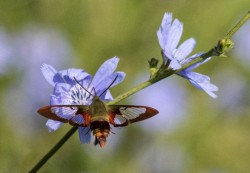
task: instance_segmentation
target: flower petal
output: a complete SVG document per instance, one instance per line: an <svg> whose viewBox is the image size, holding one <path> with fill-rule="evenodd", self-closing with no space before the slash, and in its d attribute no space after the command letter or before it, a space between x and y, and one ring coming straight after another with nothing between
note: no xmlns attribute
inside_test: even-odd
<svg viewBox="0 0 250 173"><path fill-rule="evenodd" d="M173 56L175 57L180 61L184 60L193 50L195 46L196 42L193 38L191 38L187 40L180 45L176 51L175 55Z"/></svg>
<svg viewBox="0 0 250 173"><path fill-rule="evenodd" d="M114 83L112 85L110 88L118 84L124 80L126 74L123 72L116 72L114 73L109 76L106 76L108 77L102 79L96 87L95 85L95 89L98 96L101 94L102 94L102 92L108 88L110 84L114 81ZM115 82L114 80L116 78Z"/></svg>
<svg viewBox="0 0 250 173"><path fill-rule="evenodd" d="M72 87L72 85L65 83L57 83L54 88L54 94L56 95L61 94L66 92L67 94L69 92Z"/></svg>
<svg viewBox="0 0 250 173"><path fill-rule="evenodd" d="M91 139L91 137L90 126L86 126L88 127L78 127L78 132L80 140L81 143L84 144L90 143Z"/></svg>
<svg viewBox="0 0 250 173"><path fill-rule="evenodd" d="M210 78L208 76L194 72L181 71L181 72L177 74L187 79L198 89L203 90L209 95L214 98L218 97L217 96L217 95L212 92L214 92L218 91L218 87L213 84L210 83Z"/></svg>
<svg viewBox="0 0 250 173"><path fill-rule="evenodd" d="M50 105L59 105L63 103L62 99L59 97L55 95L51 95L50 98Z"/></svg>
<svg viewBox="0 0 250 173"><path fill-rule="evenodd" d="M54 80L53 80L55 75L57 72L52 66L47 64L43 64L41 67L41 70L43 75L48 82L53 86L55 85Z"/></svg>
<svg viewBox="0 0 250 173"><path fill-rule="evenodd" d="M71 120L72 121L75 123L79 124L80 125L84 123L84 119L82 115L80 114L78 114L74 116Z"/></svg>
<svg viewBox="0 0 250 173"><path fill-rule="evenodd" d="M55 131L56 130L60 127L62 127L60 126L64 123L61 122L49 119L46 123L46 127L48 128L49 132Z"/></svg>
<svg viewBox="0 0 250 173"><path fill-rule="evenodd" d="M210 60L212 58L208 58L204 60L194 64L185 69L185 71L190 71L196 68L202 64L203 64Z"/></svg>
<svg viewBox="0 0 250 173"><path fill-rule="evenodd" d="M211 59L211 56L210 58L206 58L205 60L198 62L190 66L183 70L184 71L191 71L199 66L204 63L205 63ZM197 58L198 58L203 54L204 54L202 51L201 53L197 53L197 54L190 56L192 57L187 58L181 62L182 65L186 64L196 59Z"/></svg>
<svg viewBox="0 0 250 173"><path fill-rule="evenodd" d="M192 61L199 57L203 54L204 54L204 52L200 52L200 53L195 54L190 57L187 58L181 62L183 65Z"/></svg>
<svg viewBox="0 0 250 173"><path fill-rule="evenodd" d="M164 49L169 49L170 51L174 51L176 48L180 40L182 34L183 28L183 24L177 19L175 19L170 29L167 40L166 45L165 44Z"/></svg>
<svg viewBox="0 0 250 173"><path fill-rule="evenodd" d="M96 86L98 85L100 81L101 81L112 74L115 70L117 67L118 61L119 63L119 59L118 57L114 57L104 62L98 70L95 75L92 81L91 85L95 87Z"/></svg>
<svg viewBox="0 0 250 173"><path fill-rule="evenodd" d="M74 78L76 78L78 82L79 81L84 80L86 78L90 78L91 80L91 75L89 75L89 74L84 71L86 70L72 68L70 69L60 71L56 74L54 78L54 82L61 83L66 83L72 85L74 85L76 81L75 80Z"/></svg>
<svg viewBox="0 0 250 173"><path fill-rule="evenodd" d="M181 65L177 59L174 59L170 62L169 67L170 67L174 70L177 70L181 68Z"/></svg>
<svg viewBox="0 0 250 173"><path fill-rule="evenodd" d="M109 101L113 100L113 98L109 90L107 90L105 94L104 92L104 94L100 96L100 99L105 101Z"/></svg>
<svg viewBox="0 0 250 173"><path fill-rule="evenodd" d="M173 55L171 51L167 49L168 50L162 50L162 55L166 63L167 62L168 62L169 59L170 61L174 59Z"/></svg>
<svg viewBox="0 0 250 173"><path fill-rule="evenodd" d="M158 31L157 32L158 40L161 47L163 49L167 42L169 32L172 21L172 13L165 13L160 27Z"/></svg>

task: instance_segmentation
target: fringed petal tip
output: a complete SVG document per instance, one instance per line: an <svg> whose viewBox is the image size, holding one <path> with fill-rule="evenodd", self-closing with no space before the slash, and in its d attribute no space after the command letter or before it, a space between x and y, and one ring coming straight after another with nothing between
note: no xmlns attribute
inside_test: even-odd
<svg viewBox="0 0 250 173"><path fill-rule="evenodd" d="M99 68L94 76L92 81L91 84L92 86L96 86L104 79L112 74L116 70L119 60L119 58L115 56L115 57L109 59L104 62Z"/></svg>
<svg viewBox="0 0 250 173"><path fill-rule="evenodd" d="M43 75L48 82L53 86L55 85L54 80L53 82L54 77L57 72L51 65L46 64L42 64L41 68L40 68L42 72Z"/></svg>
<svg viewBox="0 0 250 173"><path fill-rule="evenodd" d="M46 127L48 128L49 132L51 132L55 131L59 128L60 128L63 123L61 122L49 119L46 123Z"/></svg>
<svg viewBox="0 0 250 173"><path fill-rule="evenodd" d="M118 56L114 56L114 57L109 59L108 61L111 60L109 61L114 61L114 62L116 65L119 61L120 60Z"/></svg>
<svg viewBox="0 0 250 173"><path fill-rule="evenodd" d="M213 98L217 98L217 96L214 92L218 91L220 89L217 86L211 83L210 84L210 80L209 76L204 75L199 73L187 71L181 71L181 72L177 74L181 76L184 78L188 79L191 83L194 86L198 89L205 91L205 92Z"/></svg>
<svg viewBox="0 0 250 173"><path fill-rule="evenodd" d="M164 30L168 28L168 26L170 26L172 22L172 13L168 12L164 13L164 14L160 28L160 29Z"/></svg>
<svg viewBox="0 0 250 173"><path fill-rule="evenodd" d="M171 26L172 22L172 13L165 13L163 18L162 21L161 25L157 31L157 35L158 37L159 43L162 49L164 49L165 46L167 41L169 30Z"/></svg>

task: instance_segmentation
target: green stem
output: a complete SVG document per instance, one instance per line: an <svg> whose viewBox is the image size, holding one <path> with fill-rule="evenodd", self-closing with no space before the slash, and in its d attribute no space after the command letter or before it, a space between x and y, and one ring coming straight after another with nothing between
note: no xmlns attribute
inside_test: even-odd
<svg viewBox="0 0 250 173"><path fill-rule="evenodd" d="M247 21L250 17L250 11L248 11L248 13L234 26L228 33L225 37L225 39L227 39L231 37L232 37L233 34Z"/></svg>
<svg viewBox="0 0 250 173"><path fill-rule="evenodd" d="M193 65L206 59L210 57L215 56L215 53L214 48L212 49L207 52L203 54L199 57L194 59L194 60L187 63L183 65L182 66L181 68L174 72L177 73Z"/></svg>
<svg viewBox="0 0 250 173"><path fill-rule="evenodd" d="M137 87L133 88L130 90L124 93L117 97L113 100L107 103L107 105L111 105L115 104L120 101L137 92L153 84L151 81L147 81L145 82L144 82L138 85Z"/></svg>
<svg viewBox="0 0 250 173"><path fill-rule="evenodd" d="M61 139L41 160L28 172L30 173L34 173L38 171L49 159L50 158L59 150L62 146L74 133L78 128L76 127L72 127Z"/></svg>

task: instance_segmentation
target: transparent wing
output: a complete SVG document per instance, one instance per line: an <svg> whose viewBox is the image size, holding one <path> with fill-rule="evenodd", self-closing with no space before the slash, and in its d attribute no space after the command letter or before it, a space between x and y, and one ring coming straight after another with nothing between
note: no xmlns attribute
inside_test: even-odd
<svg viewBox="0 0 250 173"><path fill-rule="evenodd" d="M117 114L116 114L114 118L114 122L116 125L120 125L126 123L127 121L128 120L121 115Z"/></svg>
<svg viewBox="0 0 250 173"><path fill-rule="evenodd" d="M109 117L113 117L114 121L114 126L125 126L129 124L130 123L132 123L144 120L149 118L157 114L159 112L155 109L150 107L145 106L129 105L110 105L109 108L109 113L111 116Z"/></svg>
<svg viewBox="0 0 250 173"><path fill-rule="evenodd" d="M41 115L49 119L50 119L66 123L68 122L72 125L80 126L84 124L85 120L83 115L86 114L87 109L88 111L88 106L80 105L49 105L51 106L46 106L39 109L37 112Z"/></svg>

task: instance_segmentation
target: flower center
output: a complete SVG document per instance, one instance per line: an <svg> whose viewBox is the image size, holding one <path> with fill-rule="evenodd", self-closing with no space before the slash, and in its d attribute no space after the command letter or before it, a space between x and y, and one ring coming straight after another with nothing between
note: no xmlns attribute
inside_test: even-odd
<svg viewBox="0 0 250 173"><path fill-rule="evenodd" d="M71 104L82 105L89 105L91 102L91 98L92 96L87 92L79 85L74 85L70 90L69 92Z"/></svg>

